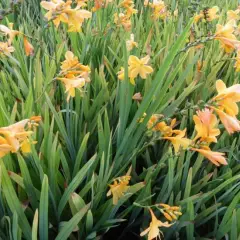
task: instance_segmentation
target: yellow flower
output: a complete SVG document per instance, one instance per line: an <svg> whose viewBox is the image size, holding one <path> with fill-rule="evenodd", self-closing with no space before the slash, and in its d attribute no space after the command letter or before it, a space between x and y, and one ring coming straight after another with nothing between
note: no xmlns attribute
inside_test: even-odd
<svg viewBox="0 0 240 240"><path fill-rule="evenodd" d="M189 147L192 141L190 139L186 138L184 138L184 137L186 133L186 129L182 130L174 130L174 133L176 133L176 136L172 137L164 137L162 138L170 141L171 141L171 144L172 142L176 155L180 150L181 148L185 150L186 149Z"/></svg>
<svg viewBox="0 0 240 240"><path fill-rule="evenodd" d="M163 235L161 231L158 229L161 227L169 227L173 224L169 224L168 222L162 222L156 218L156 217L151 209L148 210L150 211L152 220L149 227L145 230L142 232L141 232L140 236L144 236L144 235L148 234L148 240L152 240L157 238L161 238L160 234L162 234Z"/></svg>
<svg viewBox="0 0 240 240"><path fill-rule="evenodd" d="M216 83L216 87L218 94L217 96L212 99L212 100L217 102L217 104L220 108L225 110L229 115L234 116L238 114L238 107L236 103L240 101L240 84L236 84L228 88L227 88L225 84L222 80L218 80Z"/></svg>
<svg viewBox="0 0 240 240"><path fill-rule="evenodd" d="M237 37L233 34L234 30L235 22L234 20L231 20L224 26L217 24L217 30L215 34L215 39L219 40L221 44L221 45L227 53L231 53L234 49L239 47L240 46L240 42L235 38Z"/></svg>
<svg viewBox="0 0 240 240"><path fill-rule="evenodd" d="M8 43L10 46L12 42L16 35L20 34L20 32L15 30L13 30L13 23L9 23L9 27L8 27L4 25L0 25L0 33L1 33L6 36L8 36L9 40L8 39Z"/></svg>
<svg viewBox="0 0 240 240"><path fill-rule="evenodd" d="M123 26L126 31L130 31L131 27L131 21L129 17L123 13L115 13L114 16L114 23L118 26Z"/></svg>
<svg viewBox="0 0 240 240"><path fill-rule="evenodd" d="M216 152L211 151L209 147L203 147L200 149L192 148L191 150L198 152L208 159L209 160L214 164L217 166L223 165L227 165L228 164L224 156L225 155L224 153Z"/></svg>
<svg viewBox="0 0 240 240"><path fill-rule="evenodd" d="M151 66L147 65L150 59L150 58L148 55L143 58L139 59L138 57L130 55L128 62L129 66L129 76L132 83L134 83L134 80L139 74L142 79L146 79L148 74L152 73L153 72L153 68Z"/></svg>
<svg viewBox="0 0 240 240"><path fill-rule="evenodd" d="M77 6L80 7L86 7L87 5L88 0L77 0Z"/></svg>
<svg viewBox="0 0 240 240"><path fill-rule="evenodd" d="M0 158L8 154L12 149L11 145L8 144L8 142L4 137L0 136Z"/></svg>
<svg viewBox="0 0 240 240"><path fill-rule="evenodd" d="M34 48L30 42L29 42L25 36L24 36L23 40L24 44L24 47L26 56L29 56L32 55L30 56L34 55Z"/></svg>
<svg viewBox="0 0 240 240"><path fill-rule="evenodd" d="M30 136L33 132L26 129L27 127L31 129L31 126L35 124L35 121L31 119L26 119L9 126L0 128L0 134L4 136L5 141L4 143L3 138L1 138L2 142L3 143L8 145L8 147L11 146L10 152L17 152L20 148L24 154L30 152L30 143L31 143L29 139Z"/></svg>
<svg viewBox="0 0 240 240"><path fill-rule="evenodd" d="M233 20L238 21L240 18L240 16L238 15L240 11L238 8L237 10L233 11L235 10L231 10L227 11L227 20L229 21Z"/></svg>
<svg viewBox="0 0 240 240"><path fill-rule="evenodd" d="M118 79L120 80L124 80L125 76L124 73L124 69L122 66L120 70L117 74L118 74Z"/></svg>
<svg viewBox="0 0 240 240"><path fill-rule="evenodd" d="M220 130L213 127L217 126L218 121L217 120L216 116L208 109L204 109L203 111L197 111L197 115L195 115L194 114L193 119L195 123L195 128L197 132L197 136L194 138L194 142L195 141L200 138L200 141L209 143L214 142L216 143L217 141L216 135L217 137L220 133Z"/></svg>
<svg viewBox="0 0 240 240"><path fill-rule="evenodd" d="M61 63L61 67L62 71L66 73L67 72L70 70L72 70L76 69L79 65L78 57L74 56L74 55L71 51L67 51L65 55L65 60Z"/></svg>
<svg viewBox="0 0 240 240"><path fill-rule="evenodd" d="M130 36L130 40L127 40L126 43L128 52L129 51L131 51L134 47L138 47L138 43L134 41L134 34L131 34Z"/></svg>
<svg viewBox="0 0 240 240"><path fill-rule="evenodd" d="M206 13L207 17L206 20L210 22L211 21L215 20L215 19L219 18L219 14L218 16L217 13L219 10L220 9L216 6L213 7L208 9Z"/></svg>
<svg viewBox="0 0 240 240"><path fill-rule="evenodd" d="M234 116L231 116L227 114L221 110L216 108L212 108L215 110L219 117L222 123L226 129L229 134L233 134L235 132L239 132L240 130L240 123L238 119Z"/></svg>
<svg viewBox="0 0 240 240"><path fill-rule="evenodd" d="M153 1L151 4L150 2L148 3L151 8L153 9L153 13L152 15L153 19L159 19L157 18L164 19L166 18L168 13L167 10L167 9L164 2L160 0L153 0Z"/></svg>
<svg viewBox="0 0 240 240"><path fill-rule="evenodd" d="M45 16L49 22L50 21L53 20L54 25L57 27L59 26L60 22L68 23L68 17L66 13L66 10L69 10L71 7L72 1L70 0L66 2L65 2L61 0L51 0L50 2L46 1L42 1L41 4L42 7L48 11L45 15Z"/></svg>
<svg viewBox="0 0 240 240"><path fill-rule="evenodd" d="M80 9L77 7L78 8L68 10L66 11L68 18L68 22L67 20L68 26L68 32L81 32L81 28L83 23L85 19L87 19L91 18L92 14L92 13L86 10L82 9Z"/></svg>
<svg viewBox="0 0 240 240"><path fill-rule="evenodd" d="M200 19L204 18L204 15L202 11L201 10L200 14L195 15L194 18L194 22L197 23L198 23Z"/></svg>
<svg viewBox="0 0 240 240"><path fill-rule="evenodd" d="M66 91L64 92L68 93L67 97L67 101L71 100L70 99L70 97L75 97L75 89L79 89L81 92L81 90L85 85L86 80L82 77L75 77L75 76L71 74L67 74L66 76L61 78L56 78L59 80L63 82L65 86Z"/></svg>
<svg viewBox="0 0 240 240"><path fill-rule="evenodd" d="M235 57L236 61L234 66L236 70L236 72L240 72L240 52L239 50L236 58Z"/></svg>
<svg viewBox="0 0 240 240"><path fill-rule="evenodd" d="M12 51L13 53L14 51L15 50L13 46L9 45L9 43L7 42L0 42L0 54L9 55L11 55Z"/></svg>
<svg viewBox="0 0 240 240"><path fill-rule="evenodd" d="M113 196L113 204L116 205L121 197L122 197L127 190L128 190L129 186L129 182L131 178L131 176L124 176L114 179L114 183L109 185L110 189L107 194L107 196Z"/></svg>

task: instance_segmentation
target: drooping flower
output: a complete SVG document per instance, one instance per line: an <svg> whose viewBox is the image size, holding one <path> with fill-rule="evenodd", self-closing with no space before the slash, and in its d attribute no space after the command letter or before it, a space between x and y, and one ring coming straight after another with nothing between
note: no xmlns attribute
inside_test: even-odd
<svg viewBox="0 0 240 240"><path fill-rule="evenodd" d="M24 47L26 56L30 56L34 55L34 48L30 42L29 42L25 36L24 36L23 40L24 44Z"/></svg>
<svg viewBox="0 0 240 240"><path fill-rule="evenodd" d="M148 65L150 58L148 55L143 58L139 59L138 57L130 55L128 62L129 66L129 76L132 83L134 83L134 80L139 74L142 79L146 79L149 74L153 72L153 68L152 67Z"/></svg>
<svg viewBox="0 0 240 240"><path fill-rule="evenodd" d="M127 40L126 42L127 50L130 51L134 48L137 47L138 47L138 43L134 41L134 34L131 34L130 36L130 40Z"/></svg>
<svg viewBox="0 0 240 240"><path fill-rule="evenodd" d="M168 222L162 222L156 218L156 217L151 209L148 210L150 211L152 220L149 227L145 230L142 232L141 232L140 236L144 236L144 235L148 234L148 240L152 240L158 238L162 239L161 238L160 234L164 235L163 234L160 230L159 228L162 227L169 227L173 224L169 224Z"/></svg>
<svg viewBox="0 0 240 240"><path fill-rule="evenodd" d="M198 138L202 142L210 143L213 142L217 142L217 140L216 135L217 137L220 133L220 131L218 128L214 128L216 127L218 122L216 116L207 108L202 111L197 111L197 115L195 115L194 114L193 119L195 123L195 128L197 132L197 134L194 140L195 142Z"/></svg>
<svg viewBox="0 0 240 240"><path fill-rule="evenodd" d="M240 47L240 40L239 42L234 34L233 35L234 31L235 21L233 20L231 20L224 26L217 24L217 30L214 38L220 41L221 45L227 53L231 53L234 49L236 49Z"/></svg>
<svg viewBox="0 0 240 240"><path fill-rule="evenodd" d="M186 149L189 147L192 141L189 139L184 137L186 133L186 129L182 130L174 130L174 133L176 133L176 136L167 137L163 137L163 139L165 139L171 141L171 144L172 142L176 155L180 150L181 148L185 150Z"/></svg>
<svg viewBox="0 0 240 240"><path fill-rule="evenodd" d="M198 152L208 159L209 160L215 165L218 166L222 165L226 165L228 164L224 156L226 154L219 152L215 152L211 151L211 149L210 148L205 146L205 147L200 148L202 149L192 148L191 150Z"/></svg>
<svg viewBox="0 0 240 240"><path fill-rule="evenodd" d="M176 130L173 130L174 127L176 123L176 118L175 118L173 119L172 119L170 124L169 127L166 123L166 122L163 121L156 124L155 128L156 130L161 132L161 134L165 137L169 137L173 135L175 131Z"/></svg>
<svg viewBox="0 0 240 240"><path fill-rule="evenodd" d="M114 179L114 183L109 185L110 189L107 194L107 196L113 196L113 204L115 205L117 204L119 200L124 194L128 189L129 188L129 184L131 177L132 176L124 176Z"/></svg>
<svg viewBox="0 0 240 240"><path fill-rule="evenodd" d="M221 110L216 108L212 108L215 110L219 117L222 123L229 134L233 134L235 132L239 132L240 130L240 123L238 119L234 116L231 116L227 114Z"/></svg>

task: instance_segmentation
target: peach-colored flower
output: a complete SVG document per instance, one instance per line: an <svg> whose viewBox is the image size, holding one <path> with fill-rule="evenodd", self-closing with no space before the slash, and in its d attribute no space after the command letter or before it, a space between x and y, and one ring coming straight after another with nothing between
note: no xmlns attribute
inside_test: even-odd
<svg viewBox="0 0 240 240"><path fill-rule="evenodd" d="M238 49L240 46L240 40L239 42L234 34L233 35L235 25L235 21L233 20L231 20L224 26L217 24L217 30L215 34L215 39L219 40L221 44L221 45L225 50L228 53L232 52L234 49Z"/></svg>
<svg viewBox="0 0 240 240"><path fill-rule="evenodd" d="M220 133L220 130L216 128L218 122L216 116L207 108L202 111L197 111L197 115L195 115L194 114L193 119L195 123L195 128L197 132L197 134L193 141L195 141L200 138L200 141L209 143L213 142L217 142L217 140L216 135L217 137Z"/></svg>
<svg viewBox="0 0 240 240"><path fill-rule="evenodd" d="M229 134L233 134L235 132L239 132L240 130L240 123L238 119L234 116L231 116L222 111L222 110L212 107L215 110L219 117L222 123L226 129Z"/></svg>
<svg viewBox="0 0 240 240"><path fill-rule="evenodd" d="M195 148L191 148L191 150L198 152L208 159L209 160L214 164L217 166L223 165L227 165L228 164L224 156L226 154L219 152L215 152L211 151L209 147L205 147L200 149Z"/></svg>

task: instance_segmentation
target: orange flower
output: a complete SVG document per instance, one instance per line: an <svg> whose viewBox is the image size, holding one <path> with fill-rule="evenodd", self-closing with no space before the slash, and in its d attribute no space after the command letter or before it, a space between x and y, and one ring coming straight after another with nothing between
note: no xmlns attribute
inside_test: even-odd
<svg viewBox="0 0 240 240"><path fill-rule="evenodd" d="M200 141L209 143L213 142L217 142L216 135L217 137L220 133L220 130L216 128L213 128L217 125L217 121L218 123L216 116L207 108L202 111L197 111L197 115L195 115L194 114L193 119L195 123L195 128L197 132L197 134L193 141L195 141L200 138Z"/></svg>
<svg viewBox="0 0 240 240"><path fill-rule="evenodd" d="M161 227L169 227L173 224L169 224L168 222L162 222L156 218L156 217L151 209L148 210L150 211L152 220L149 227L145 230L142 232L141 232L140 236L144 236L144 235L148 234L148 240L156 239L161 237L160 234L162 234L163 235L161 231L158 229Z"/></svg>
<svg viewBox="0 0 240 240"><path fill-rule="evenodd" d="M29 56L32 55L30 56L34 55L34 48L30 42L29 42L25 36L24 37L23 39L24 43L24 47L26 56Z"/></svg>
<svg viewBox="0 0 240 240"><path fill-rule="evenodd" d="M216 152L211 151L209 147L205 147L200 149L192 148L190 149L197 152L198 152L208 159L209 160L214 164L217 166L223 165L227 165L228 164L224 156L225 155L224 153Z"/></svg>
<svg viewBox="0 0 240 240"><path fill-rule="evenodd" d="M163 121L159 123L157 123L155 128L156 130L161 132L161 133L164 137L168 137L172 136L172 135L174 132L173 127L175 126L176 122L176 118L174 119L172 119L169 127L164 121Z"/></svg>
<svg viewBox="0 0 240 240"><path fill-rule="evenodd" d="M240 130L240 123L236 117L235 116L231 116L227 114L221 110L216 108L212 108L215 110L219 117L222 123L226 129L229 134L233 134L235 132L239 132Z"/></svg>

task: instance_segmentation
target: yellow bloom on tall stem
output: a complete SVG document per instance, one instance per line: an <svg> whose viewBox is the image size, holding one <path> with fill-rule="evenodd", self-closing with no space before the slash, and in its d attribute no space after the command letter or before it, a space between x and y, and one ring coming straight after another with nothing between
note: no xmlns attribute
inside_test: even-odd
<svg viewBox="0 0 240 240"><path fill-rule="evenodd" d="M217 137L220 133L220 130L216 128L218 121L215 115L207 108L202 111L197 111L197 115L195 115L194 114L193 119L195 123L195 128L197 132L197 134L193 141L195 141L200 138L200 141L208 143L214 142L218 142L217 141L216 135Z"/></svg>
<svg viewBox="0 0 240 240"><path fill-rule="evenodd" d="M116 205L121 197L122 197L127 190L128 190L129 186L129 182L131 178L131 176L124 176L114 179L114 183L109 185L110 189L107 194L107 196L113 196L113 204Z"/></svg>
<svg viewBox="0 0 240 240"><path fill-rule="evenodd" d="M153 68L152 67L148 65L150 58L148 55L140 59L138 57L130 55L128 62L129 66L129 75L131 82L135 84L135 83L134 79L139 75L142 79L146 79L149 74L153 72Z"/></svg>
<svg viewBox="0 0 240 240"><path fill-rule="evenodd" d="M171 141L171 144L172 142L176 155L180 150L181 148L185 150L186 149L189 147L192 141L190 139L186 138L184 138L184 137L186 133L186 129L182 130L175 130L176 136L170 137L164 137L162 138L170 141Z"/></svg>
<svg viewBox="0 0 240 240"><path fill-rule="evenodd" d="M157 238L161 239L161 233L163 236L163 233L158 229L161 227L169 227L173 224L169 224L166 220L166 222L162 222L156 218L156 217L151 209L149 209L151 216L152 220L149 227L142 232L141 232L140 236L144 236L144 235L148 234L148 240L152 240Z"/></svg>
<svg viewBox="0 0 240 240"><path fill-rule="evenodd" d="M227 165L228 164L224 156L225 154L223 153L210 151L212 150L208 147L206 147L199 149L195 148L191 148L191 150L198 152L208 159L209 160L214 164L217 166L223 165Z"/></svg>

